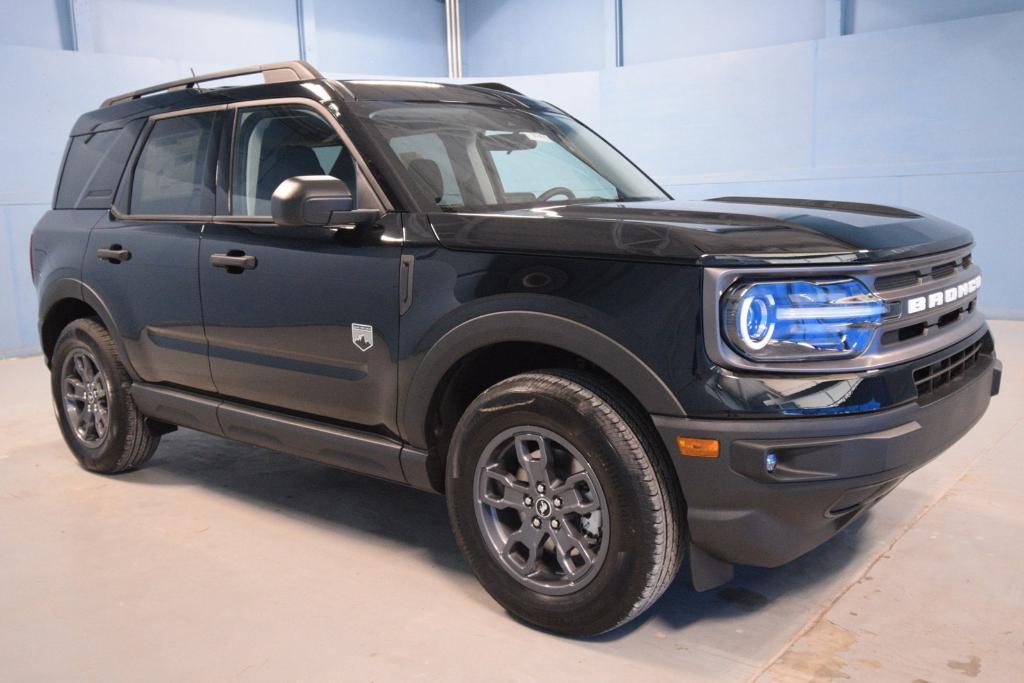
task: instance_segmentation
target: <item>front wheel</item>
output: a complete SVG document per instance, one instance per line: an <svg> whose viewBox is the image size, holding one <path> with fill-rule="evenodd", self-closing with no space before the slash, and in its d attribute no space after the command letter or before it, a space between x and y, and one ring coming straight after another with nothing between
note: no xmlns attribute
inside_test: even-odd
<svg viewBox="0 0 1024 683"><path fill-rule="evenodd" d="M450 518L459 545L483 587L513 615L547 630L569 636L593 636L612 629L641 614L663 593L677 573L682 557L680 495L654 442L626 400L600 379L584 373L555 370L520 375L499 383L484 392L467 408L453 435L447 482Z"/></svg>

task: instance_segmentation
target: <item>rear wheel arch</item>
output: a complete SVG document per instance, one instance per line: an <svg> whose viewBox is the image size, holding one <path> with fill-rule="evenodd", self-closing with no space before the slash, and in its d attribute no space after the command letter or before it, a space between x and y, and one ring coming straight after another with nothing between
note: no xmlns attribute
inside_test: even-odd
<svg viewBox="0 0 1024 683"><path fill-rule="evenodd" d="M75 320L83 318L100 318L95 309L79 298L66 297L54 302L47 310L41 320L40 339L44 356L49 364L59 336L66 326Z"/></svg>
<svg viewBox="0 0 1024 683"><path fill-rule="evenodd" d="M107 306L91 288L78 280L63 280L46 289L45 294L41 297L40 314L40 339L46 363L50 363L54 348L62 330L74 320L82 318L96 318L109 333L121 359L121 363L132 379L137 380L138 376L131 364L118 331L117 326Z"/></svg>

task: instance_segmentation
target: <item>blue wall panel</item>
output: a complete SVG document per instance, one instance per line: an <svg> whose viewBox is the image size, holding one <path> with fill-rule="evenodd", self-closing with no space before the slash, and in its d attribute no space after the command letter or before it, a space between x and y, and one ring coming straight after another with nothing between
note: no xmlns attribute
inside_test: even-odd
<svg viewBox="0 0 1024 683"><path fill-rule="evenodd" d="M851 4L850 29L855 33L901 28L920 24L953 20L1004 12L1024 10L1024 0L848 0Z"/></svg>
<svg viewBox="0 0 1024 683"><path fill-rule="evenodd" d="M92 35L92 49L98 52L126 55L141 55L199 63L218 62L236 65L293 59L298 56L298 32L296 24L296 5L294 0L184 0L149 2L139 2L135 0L90 0L86 4L86 16Z"/></svg>
<svg viewBox="0 0 1024 683"><path fill-rule="evenodd" d="M67 2L12 0L0 0L0 44L40 47L59 50L67 47L69 6Z"/></svg>
<svg viewBox="0 0 1024 683"><path fill-rule="evenodd" d="M811 161L812 106L814 85L814 43L801 44L629 66L601 72L602 132L633 155L647 171L667 182L680 175L750 172L773 172L779 168L806 167Z"/></svg>
<svg viewBox="0 0 1024 683"><path fill-rule="evenodd" d="M896 162L900 164L938 164L1021 160L1024 156L1024 137L1018 134L1024 102L1024 79L1020 78L1024 60L1024 15L1018 13L912 27L893 32L862 34L819 43L817 107L818 164L824 166L869 166Z"/></svg>
<svg viewBox="0 0 1024 683"><path fill-rule="evenodd" d="M661 0L623 0L622 22L625 64L648 62L702 54L761 47L824 38L826 27L825 18L826 0L716 0L712 2L665 2Z"/></svg>
<svg viewBox="0 0 1024 683"><path fill-rule="evenodd" d="M378 75L426 76L447 76L446 30L443 0L416 0L400 2L327 2L321 0L315 3L317 65L323 72Z"/></svg>
<svg viewBox="0 0 1024 683"><path fill-rule="evenodd" d="M464 76L487 76L569 72L602 68L606 63L605 35L612 17L609 12L610 3L605 0L473 0L463 0L461 7L463 70Z"/></svg>
<svg viewBox="0 0 1024 683"><path fill-rule="evenodd" d="M33 353L39 349L35 322L37 318L36 297L28 266L30 233L35 223L47 207L28 205L0 206L0 358Z"/></svg>

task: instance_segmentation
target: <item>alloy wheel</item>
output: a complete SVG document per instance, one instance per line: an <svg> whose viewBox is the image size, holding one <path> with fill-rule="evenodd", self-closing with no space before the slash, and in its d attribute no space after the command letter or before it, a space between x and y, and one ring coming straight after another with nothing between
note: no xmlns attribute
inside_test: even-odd
<svg viewBox="0 0 1024 683"><path fill-rule="evenodd" d="M106 437L109 429L109 382L93 355L85 349L77 348L70 352L64 361L61 372L61 390L63 409L69 425L79 441L92 449L101 445Z"/></svg>
<svg viewBox="0 0 1024 683"><path fill-rule="evenodd" d="M528 588L545 594L560 595L578 591L590 582L598 572L607 554L609 523L605 498L598 479L584 455L555 432L538 427L524 426L506 430L490 441L478 463L474 488L478 522L493 556L510 575Z"/></svg>

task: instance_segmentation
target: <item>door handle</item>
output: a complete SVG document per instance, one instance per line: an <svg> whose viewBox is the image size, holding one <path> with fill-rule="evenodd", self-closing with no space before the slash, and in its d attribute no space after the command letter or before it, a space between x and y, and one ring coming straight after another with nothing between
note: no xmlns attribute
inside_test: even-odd
<svg viewBox="0 0 1024 683"><path fill-rule="evenodd" d="M98 258L114 264L118 264L131 259L131 252L121 247L121 245L115 244L109 248L103 249L98 249L96 253Z"/></svg>
<svg viewBox="0 0 1024 683"><path fill-rule="evenodd" d="M212 266L227 269L229 273L240 273L244 270L250 270L255 268L257 264L256 256L248 255L241 251L233 250L225 254L211 254L210 261Z"/></svg>

